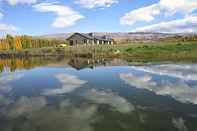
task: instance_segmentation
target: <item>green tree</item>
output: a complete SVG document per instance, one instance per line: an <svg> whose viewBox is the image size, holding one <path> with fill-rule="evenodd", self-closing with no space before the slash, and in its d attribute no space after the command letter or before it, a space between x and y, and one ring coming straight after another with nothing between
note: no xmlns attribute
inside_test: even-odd
<svg viewBox="0 0 197 131"><path fill-rule="evenodd" d="M10 49L15 50L14 41L14 37L11 35L7 34L6 37L6 39L9 45Z"/></svg>

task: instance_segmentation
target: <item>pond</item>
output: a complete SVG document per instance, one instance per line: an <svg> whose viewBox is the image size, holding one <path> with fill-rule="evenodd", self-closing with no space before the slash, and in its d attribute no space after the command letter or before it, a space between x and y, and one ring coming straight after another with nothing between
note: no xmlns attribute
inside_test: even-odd
<svg viewBox="0 0 197 131"><path fill-rule="evenodd" d="M76 58L72 59L60 58L18 58L14 59L0 59L0 130L3 131L197 131L197 64L178 64L172 63L158 64L129 64L126 60L115 59L111 60L107 59L84 59Z"/></svg>

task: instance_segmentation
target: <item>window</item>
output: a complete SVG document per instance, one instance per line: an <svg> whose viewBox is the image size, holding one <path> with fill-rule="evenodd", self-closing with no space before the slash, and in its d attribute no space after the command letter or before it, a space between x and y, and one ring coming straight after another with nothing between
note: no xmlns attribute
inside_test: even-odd
<svg viewBox="0 0 197 131"><path fill-rule="evenodd" d="M70 45L73 45L73 40L70 40Z"/></svg>
<svg viewBox="0 0 197 131"><path fill-rule="evenodd" d="M83 43L87 44L87 39L85 39L84 38Z"/></svg>

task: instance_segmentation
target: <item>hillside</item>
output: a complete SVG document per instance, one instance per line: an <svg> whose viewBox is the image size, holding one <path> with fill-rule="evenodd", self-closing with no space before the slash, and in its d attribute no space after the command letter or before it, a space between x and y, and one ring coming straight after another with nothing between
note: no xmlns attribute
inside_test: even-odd
<svg viewBox="0 0 197 131"><path fill-rule="evenodd" d="M153 42L169 40L173 40L182 39L186 37L191 37L195 36L196 37L197 35L191 34L174 34L156 33L145 33L141 32L129 33L117 32L113 33L103 32L94 32L95 35L100 36L106 35L107 36L112 38L117 42L149 42ZM74 33L60 33L58 34L50 34L41 36L37 36L40 38L55 39L65 40L66 39Z"/></svg>
<svg viewBox="0 0 197 131"><path fill-rule="evenodd" d="M57 34L50 34L38 36L35 37L39 38L50 39L58 39L65 40L66 39L74 33L59 33Z"/></svg>

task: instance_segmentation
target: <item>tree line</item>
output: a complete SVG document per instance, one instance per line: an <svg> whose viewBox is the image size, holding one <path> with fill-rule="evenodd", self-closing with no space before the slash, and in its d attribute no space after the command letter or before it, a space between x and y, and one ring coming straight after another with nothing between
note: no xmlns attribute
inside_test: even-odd
<svg viewBox="0 0 197 131"><path fill-rule="evenodd" d="M34 38L31 36L24 35L20 36L13 36L8 34L4 39L0 39L0 50L19 50L31 48L35 48L50 47L57 47L57 46L62 44L66 44L66 41L62 40L52 39L48 39Z"/></svg>
<svg viewBox="0 0 197 131"><path fill-rule="evenodd" d="M46 65L50 64L51 63L57 63L57 62L62 60L60 59L58 59L54 57L46 57L48 58L40 57L30 57L26 58L15 58L9 59L11 58L6 58L4 59L3 57L0 61L0 73L6 70L7 71L13 72L17 70L24 69L31 69L35 67Z"/></svg>

